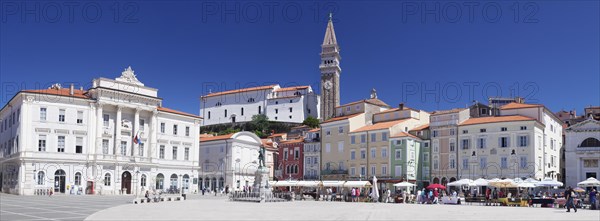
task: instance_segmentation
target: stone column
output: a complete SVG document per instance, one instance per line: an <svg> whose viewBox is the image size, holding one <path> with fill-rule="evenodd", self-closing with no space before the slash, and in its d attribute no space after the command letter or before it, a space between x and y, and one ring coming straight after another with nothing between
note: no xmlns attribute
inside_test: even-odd
<svg viewBox="0 0 600 221"><path fill-rule="evenodd" d="M117 111L115 123L115 132L114 136L115 136L114 140L113 153L115 155L120 154L121 137L122 117L122 106L117 106Z"/></svg>
<svg viewBox="0 0 600 221"><path fill-rule="evenodd" d="M157 142L157 130L158 122L157 115L158 117L158 112L155 108L152 113L152 115L150 119L149 141L147 147L148 155L151 159L153 158L157 158L159 157L154 155L157 151L154 150L159 148Z"/></svg>
<svg viewBox="0 0 600 221"><path fill-rule="evenodd" d="M136 135L140 130L139 119L139 115L140 109L136 108L135 110L133 128L132 133L132 137L135 137ZM132 156L139 156L139 151L137 147L139 146L132 142ZM138 140L142 138L138 136Z"/></svg>
<svg viewBox="0 0 600 221"><path fill-rule="evenodd" d="M102 141L103 127L104 129L103 122L103 104L101 103L97 103L96 114L97 125L96 126L96 153L99 154L103 154L102 145Z"/></svg>

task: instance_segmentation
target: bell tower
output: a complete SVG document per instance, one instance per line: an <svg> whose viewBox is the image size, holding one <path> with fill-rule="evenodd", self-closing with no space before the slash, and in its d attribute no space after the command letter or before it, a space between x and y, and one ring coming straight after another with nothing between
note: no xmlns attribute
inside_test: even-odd
<svg viewBox="0 0 600 221"><path fill-rule="evenodd" d="M323 43L321 46L322 50L321 54L321 62L319 66L321 74L321 99L320 103L321 107L320 114L323 121L334 117L335 111L335 107L340 105L339 81L341 72L340 63L341 58L339 53L340 49L337 43L336 37L332 20L332 15L330 12L329 20L327 26Z"/></svg>

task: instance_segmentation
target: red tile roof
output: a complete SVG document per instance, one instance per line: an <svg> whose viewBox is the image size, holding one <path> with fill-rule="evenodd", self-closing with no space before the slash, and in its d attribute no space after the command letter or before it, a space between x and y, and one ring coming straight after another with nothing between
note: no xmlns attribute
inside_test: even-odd
<svg viewBox="0 0 600 221"><path fill-rule="evenodd" d="M288 140L280 141L279 144L282 145L288 144L303 143L304 140L302 139L294 139L292 140Z"/></svg>
<svg viewBox="0 0 600 221"><path fill-rule="evenodd" d="M328 123L337 121L342 120L348 119L359 115L363 113L358 113L356 114L348 115L337 117L332 118L322 122L323 123Z"/></svg>
<svg viewBox="0 0 600 221"><path fill-rule="evenodd" d="M176 114L182 115L190 117L198 118L202 118L202 117L192 114L179 111L164 107L158 107L157 110L159 111L171 113Z"/></svg>
<svg viewBox="0 0 600 221"><path fill-rule="evenodd" d="M475 125L475 124L496 123L502 122L523 121L535 121L537 120L529 117L518 115L512 115L510 116L499 116L489 117L471 118L467 120L460 124L460 126Z"/></svg>
<svg viewBox="0 0 600 221"><path fill-rule="evenodd" d="M223 95L239 93L248 92L254 91L271 89L278 85L267 85L265 86L260 86L256 87L244 88L234 90L230 90L226 91L211 93L200 97L202 97L202 98L218 96Z"/></svg>
<svg viewBox="0 0 600 221"><path fill-rule="evenodd" d="M454 108L456 109L445 110L435 111L431 113L431 115L446 114L451 113L455 113L465 110L465 108Z"/></svg>
<svg viewBox="0 0 600 221"><path fill-rule="evenodd" d="M425 124L423 125L412 129L411 131L418 131L422 130L429 129L429 124Z"/></svg>
<svg viewBox="0 0 600 221"><path fill-rule="evenodd" d="M501 110L515 109L528 108L537 107L541 107L544 105L538 104L529 104L517 103L514 102L510 103L500 107Z"/></svg>
<svg viewBox="0 0 600 221"><path fill-rule="evenodd" d="M391 138L407 137L409 137L420 140L421 139L411 134L405 132L401 132L397 134L391 136Z"/></svg>
<svg viewBox="0 0 600 221"><path fill-rule="evenodd" d="M296 86L292 87L288 87L276 89L275 92L282 92L289 91L302 90L307 89L310 87L308 86Z"/></svg>
<svg viewBox="0 0 600 221"><path fill-rule="evenodd" d="M267 137L278 137L288 135L285 133L275 133L277 134L273 134Z"/></svg>
<svg viewBox="0 0 600 221"><path fill-rule="evenodd" d="M63 96L80 98L84 99L88 99L91 97L87 96L87 91L75 89L73 95L70 95L70 89L68 88L62 88L60 89L50 89L30 90L22 90L22 92L31 93L43 94L52 95Z"/></svg>
<svg viewBox="0 0 600 221"><path fill-rule="evenodd" d="M383 107L390 107L390 106L381 100L376 98L372 98L370 99L366 99L353 102L345 104L338 106L336 106L336 108L341 107L343 107L360 103L367 103Z"/></svg>
<svg viewBox="0 0 600 221"><path fill-rule="evenodd" d="M235 134L227 134L225 135L221 135L209 137L202 137L204 136L200 135L200 142L204 142L220 140L224 140L231 139L231 137Z"/></svg>
<svg viewBox="0 0 600 221"><path fill-rule="evenodd" d="M400 120L390 121L377 123L372 125L364 126L355 130L350 132L351 133L361 132L375 130L379 130L389 128L395 125L403 122L409 119L404 119Z"/></svg>

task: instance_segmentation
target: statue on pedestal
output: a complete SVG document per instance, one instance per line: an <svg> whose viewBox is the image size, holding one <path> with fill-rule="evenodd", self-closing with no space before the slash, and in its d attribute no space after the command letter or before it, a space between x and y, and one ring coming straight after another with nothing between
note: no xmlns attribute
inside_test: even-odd
<svg viewBox="0 0 600 221"><path fill-rule="evenodd" d="M260 168L265 167L265 148L263 147L261 147L259 151L259 157L258 155L259 161L259 165L258 167Z"/></svg>

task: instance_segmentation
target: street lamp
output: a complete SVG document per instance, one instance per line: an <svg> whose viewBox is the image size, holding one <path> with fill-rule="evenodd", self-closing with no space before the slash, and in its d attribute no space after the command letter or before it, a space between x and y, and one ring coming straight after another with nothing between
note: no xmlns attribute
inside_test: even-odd
<svg viewBox="0 0 600 221"><path fill-rule="evenodd" d="M184 196L182 195L183 193L183 185L182 174L179 174L180 182L179 187L180 185L180 196Z"/></svg>
<svg viewBox="0 0 600 221"><path fill-rule="evenodd" d="M140 171L138 170L134 173L136 173L136 180L137 180L135 192L136 192L136 199L138 196L138 185L140 185L139 179L139 175Z"/></svg>

